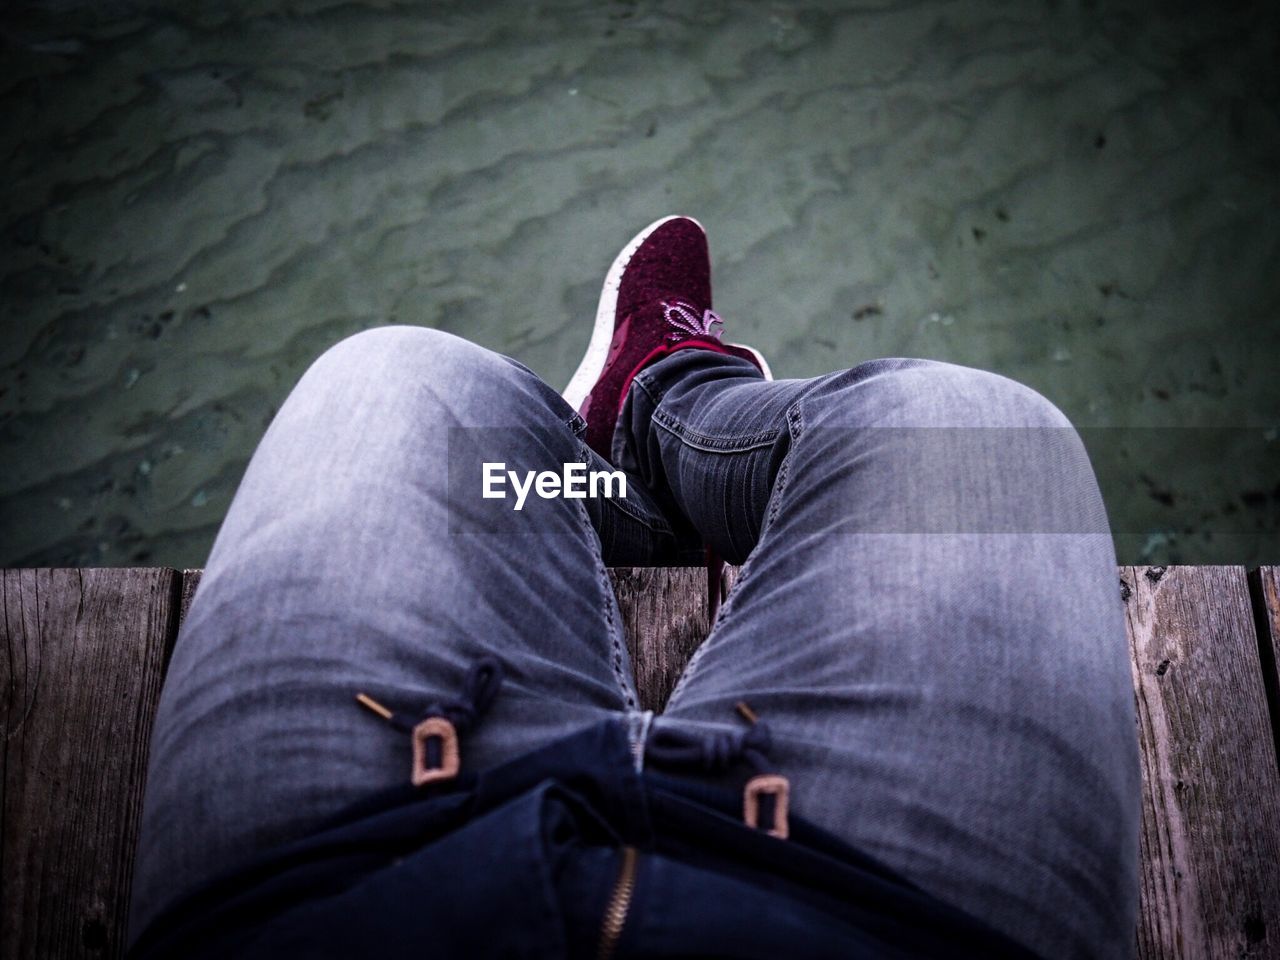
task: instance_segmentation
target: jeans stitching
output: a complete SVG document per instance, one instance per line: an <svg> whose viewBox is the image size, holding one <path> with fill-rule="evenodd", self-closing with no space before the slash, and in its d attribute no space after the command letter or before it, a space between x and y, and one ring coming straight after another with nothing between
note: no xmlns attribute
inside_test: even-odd
<svg viewBox="0 0 1280 960"><path fill-rule="evenodd" d="M644 372L640 372L633 379L633 385L640 388L647 396L655 408L659 405L664 397L666 391L658 390L657 386L653 381L651 377Z"/></svg>
<svg viewBox="0 0 1280 960"><path fill-rule="evenodd" d="M778 430L741 437L712 437L692 431L686 426L655 409L651 419L654 424L674 436L684 444L704 452L721 453L737 453L768 446L777 441Z"/></svg>
<svg viewBox="0 0 1280 960"><path fill-rule="evenodd" d="M652 710L637 710L628 714L628 730L632 750L634 771L638 774L643 772L644 766L645 745L654 715Z"/></svg>
<svg viewBox="0 0 1280 960"><path fill-rule="evenodd" d="M734 534L734 526L731 515L731 498L727 495L719 499L721 515L721 521L728 537L731 554L736 556L740 552L737 538Z"/></svg>
<svg viewBox="0 0 1280 960"><path fill-rule="evenodd" d="M638 708L636 693L628 683L623 667L627 654L620 627L615 619L616 597L609 574L597 549L592 556L592 562L596 571L596 577L613 654L612 668L627 709L633 711ZM584 503L579 502L577 506L581 520L591 536L599 539Z"/></svg>
<svg viewBox="0 0 1280 960"><path fill-rule="evenodd" d="M743 565L728 598L722 607L716 622L710 625L711 632L707 638L698 648L687 664L668 699L667 709L671 708L694 675L706 652L714 646L714 636L716 629L729 621L733 614L738 587L748 580L753 570L754 550ZM790 462L797 442L804 430L804 417L800 408L801 398L787 410L786 417L791 438L787 453L781 463L775 480L765 521L761 526L760 540L764 537L777 515L781 500L787 490Z"/></svg>
<svg viewBox="0 0 1280 960"><path fill-rule="evenodd" d="M669 524L659 520L656 521L639 513L626 505L625 499L619 498L607 498L605 501L606 505L618 510L634 521L641 524L652 532L664 535L672 535L672 529Z"/></svg>
<svg viewBox="0 0 1280 960"><path fill-rule="evenodd" d="M667 536L672 535L672 527L663 519L642 513L628 504L625 498L606 497L604 501L605 505L619 511L652 532ZM579 437L578 455L580 460L584 462L590 462L591 452L589 446ZM638 479L628 474L628 482Z"/></svg>
<svg viewBox="0 0 1280 960"><path fill-rule="evenodd" d="M740 486L744 523L748 543L754 544L759 542L759 531L755 527L754 517L753 513L744 507L750 502L752 485L755 477L759 470L758 458L748 458Z"/></svg>
<svg viewBox="0 0 1280 960"><path fill-rule="evenodd" d="M650 420L689 446L709 452L734 452L766 446L775 441L779 431L773 430L741 438L712 437L691 430L659 409L667 391L656 392L651 381L641 379L642 375L638 375L633 381L647 396L653 408Z"/></svg>
<svg viewBox="0 0 1280 960"><path fill-rule="evenodd" d="M790 463L797 443L804 430L803 415L799 402L787 412L790 441L787 453L779 467L779 473L771 493L769 508L761 530L761 538L774 521L780 508L781 500L787 489L790 471Z"/></svg>

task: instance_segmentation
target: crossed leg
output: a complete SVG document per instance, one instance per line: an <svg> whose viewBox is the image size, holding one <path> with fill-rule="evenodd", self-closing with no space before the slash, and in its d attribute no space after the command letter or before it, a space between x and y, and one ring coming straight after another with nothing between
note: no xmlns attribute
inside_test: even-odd
<svg viewBox="0 0 1280 960"><path fill-rule="evenodd" d="M715 627L687 669L655 729L742 727L733 704L745 699L773 731L772 762L792 781L791 808L948 901L1047 956L1128 956L1136 913L1139 780L1132 694L1113 550L1095 480L1078 438L1063 415L1034 391L991 373L924 361L878 361L813 381L764 382L748 364L696 350L642 371L623 415L632 467L670 495L710 543L746 565Z"/></svg>

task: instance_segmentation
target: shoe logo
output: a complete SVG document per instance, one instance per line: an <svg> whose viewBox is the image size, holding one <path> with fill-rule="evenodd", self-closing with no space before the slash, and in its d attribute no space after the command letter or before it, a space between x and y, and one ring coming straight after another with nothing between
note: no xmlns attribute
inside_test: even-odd
<svg viewBox="0 0 1280 960"><path fill-rule="evenodd" d="M699 316L694 306L684 301L677 300L672 302L663 301L664 315L666 322L677 329L693 336L708 337L720 340L724 320L709 307Z"/></svg>

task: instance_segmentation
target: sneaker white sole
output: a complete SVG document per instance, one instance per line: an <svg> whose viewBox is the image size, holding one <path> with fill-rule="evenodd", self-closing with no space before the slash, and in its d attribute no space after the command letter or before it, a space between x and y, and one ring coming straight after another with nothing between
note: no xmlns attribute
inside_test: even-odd
<svg viewBox="0 0 1280 960"><path fill-rule="evenodd" d="M622 276L634 253L658 227L674 219L688 219L703 227L695 218L675 215L661 218L646 226L623 247L611 265L603 284L591 338L586 353L562 394L565 400L576 410L580 409L585 399L602 375L614 333L617 300ZM767 379L773 380L771 371L763 356L753 348L740 344L731 344L749 351L756 358Z"/></svg>

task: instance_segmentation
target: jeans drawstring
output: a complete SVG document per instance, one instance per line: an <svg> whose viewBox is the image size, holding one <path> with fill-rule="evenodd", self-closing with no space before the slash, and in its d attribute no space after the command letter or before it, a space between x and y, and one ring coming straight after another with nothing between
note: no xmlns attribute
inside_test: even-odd
<svg viewBox="0 0 1280 960"><path fill-rule="evenodd" d="M772 746L772 735L768 724L757 717L745 703L738 703L737 710L751 724L744 729L691 732L683 729L658 726L652 730L645 747L645 758L654 765L677 769L692 770L711 775L727 773L738 762L745 761L756 773L746 783L743 794L743 820L751 828L761 830L780 839L786 839L789 833L788 815L790 784L786 777L769 772L768 754Z"/></svg>
<svg viewBox="0 0 1280 960"><path fill-rule="evenodd" d="M356 701L385 720L394 728L411 736L412 750L411 782L415 787L448 780L456 776L460 767L459 735L472 729L491 705L501 686L504 676L501 664L494 656L483 656L472 665L464 681L462 694L454 699L433 703L416 716L391 710L361 692L356 695Z"/></svg>
<svg viewBox="0 0 1280 960"><path fill-rule="evenodd" d="M758 772L763 772L767 762L766 755L771 746L771 735L768 725L762 721L742 730L717 730L695 733L659 726L652 731L646 745L646 759L667 768L694 769L707 774L718 774L728 772L736 761L745 760Z"/></svg>

